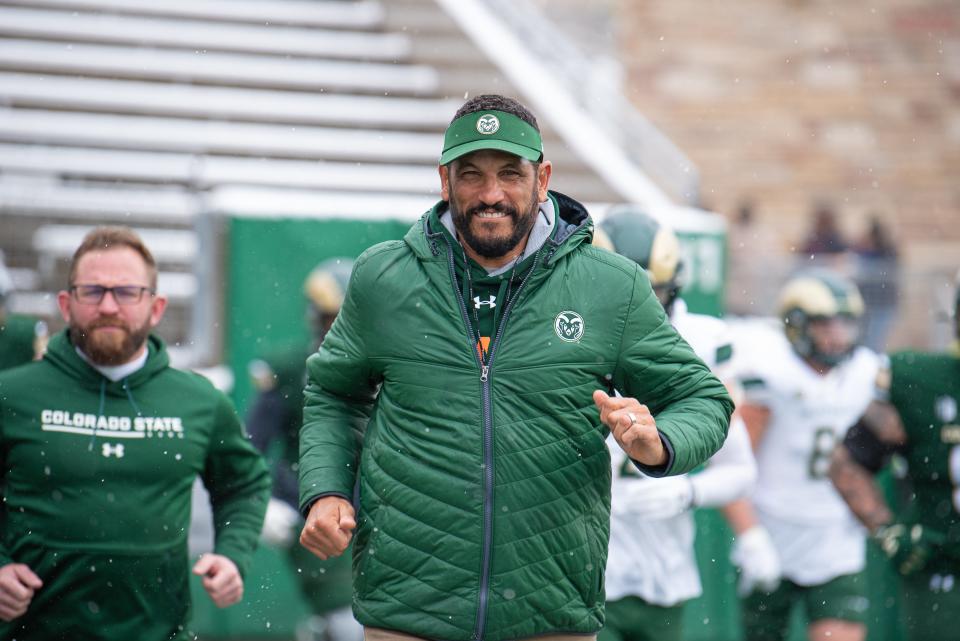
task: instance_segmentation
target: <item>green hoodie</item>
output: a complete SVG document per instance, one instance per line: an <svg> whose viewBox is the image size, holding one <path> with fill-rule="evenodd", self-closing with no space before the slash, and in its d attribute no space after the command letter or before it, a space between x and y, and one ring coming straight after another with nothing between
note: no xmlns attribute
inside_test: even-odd
<svg viewBox="0 0 960 641"><path fill-rule="evenodd" d="M247 440L230 401L201 376L171 368L163 342L151 335L146 365L123 380L111 382L80 357L65 331L53 337L43 360L0 373L0 452L4 485L3 524L0 563L26 563L43 581L25 615L0 629L0 638L57 639L171 639L181 631L189 610L187 538L193 480L200 474L211 496L216 534L215 552L231 558L243 573L256 545L269 492L270 479L264 461Z"/></svg>

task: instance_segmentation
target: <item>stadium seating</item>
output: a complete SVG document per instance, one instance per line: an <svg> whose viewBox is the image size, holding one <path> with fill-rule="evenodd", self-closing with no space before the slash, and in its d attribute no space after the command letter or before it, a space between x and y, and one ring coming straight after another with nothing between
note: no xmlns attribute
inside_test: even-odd
<svg viewBox="0 0 960 641"><path fill-rule="evenodd" d="M211 211L225 214L413 218L437 197L436 161L441 133L466 94L481 90L523 95L445 11L434 0L246 0L167 0L159 4L132 0L0 0L0 244L13 268L34 274L13 305L58 323L51 294L63 285L67 245L92 223L126 223L138 228L175 230L195 237L200 214ZM190 298L223 306L210 276L215 250L197 258L182 255L162 269L180 284L161 332L172 342L190 343ZM564 126L541 116L558 189L588 201L605 202L617 197L609 183L557 134ZM197 353L196 362L217 358L216 353ZM220 307L204 311L204 318L215 318Z"/></svg>

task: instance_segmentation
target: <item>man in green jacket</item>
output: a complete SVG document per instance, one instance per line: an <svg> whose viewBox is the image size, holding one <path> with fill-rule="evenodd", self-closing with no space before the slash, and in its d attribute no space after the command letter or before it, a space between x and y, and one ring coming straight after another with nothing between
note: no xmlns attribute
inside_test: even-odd
<svg viewBox="0 0 960 641"><path fill-rule="evenodd" d="M656 476L686 472L707 459L723 444L732 404L724 388L672 328L643 271L634 262L590 245L594 225L582 204L547 189L553 166L544 159L539 129L531 112L512 99L486 94L469 100L458 112L447 130L439 163L442 199L401 240L373 246L357 260L341 312L318 353L309 358L300 454L300 506L307 518L300 542L323 558L340 554L353 539L354 612L370 641L416 637L457 641L496 641L542 636L558 639L595 635L603 623L605 561L608 540L611 466L605 439L609 431L644 473Z"/></svg>
<svg viewBox="0 0 960 641"><path fill-rule="evenodd" d="M242 598L244 570L256 545L271 485L263 459L247 440L230 401L201 376L171 368L163 342L150 334L163 315L166 299L156 293L157 267L147 247L127 228L98 228L89 233L74 255L67 290L59 292L57 303L69 328L53 337L43 360L0 372L0 452L4 489L2 541L0 545L0 619L0 639L51 640L157 641L189 638L184 628L189 609L187 533L193 480L200 474L211 496L216 534L215 552L201 557L193 567L213 601L223 608Z"/></svg>

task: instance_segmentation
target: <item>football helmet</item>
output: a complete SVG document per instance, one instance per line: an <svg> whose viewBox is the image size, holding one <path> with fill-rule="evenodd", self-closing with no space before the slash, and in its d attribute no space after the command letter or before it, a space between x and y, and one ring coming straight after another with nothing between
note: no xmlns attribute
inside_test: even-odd
<svg viewBox="0 0 960 641"><path fill-rule="evenodd" d="M304 292L310 304L308 311L311 328L315 342L319 345L332 325L343 303L354 261L344 256L326 260L318 264L309 274L304 283Z"/></svg>
<svg viewBox="0 0 960 641"><path fill-rule="evenodd" d="M600 226L612 243L616 252L634 261L646 271L657 297L669 315L683 285L682 278L683 265L680 252L680 243L674 232L632 204L612 208Z"/></svg>
<svg viewBox="0 0 960 641"><path fill-rule="evenodd" d="M798 355L830 368L836 366L851 354L860 341L860 324L864 311L864 302L856 285L850 280L834 272L826 270L811 270L794 276L782 287L778 308L787 338Z"/></svg>

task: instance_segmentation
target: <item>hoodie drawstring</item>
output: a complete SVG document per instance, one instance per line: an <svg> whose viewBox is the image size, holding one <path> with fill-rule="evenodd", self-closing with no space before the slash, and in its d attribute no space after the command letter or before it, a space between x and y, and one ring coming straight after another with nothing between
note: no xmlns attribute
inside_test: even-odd
<svg viewBox="0 0 960 641"><path fill-rule="evenodd" d="M105 399L106 379L101 377L99 396L99 407L97 416L98 418L102 416L105 408ZM88 451L92 451L96 440L99 420L98 420L94 427L88 447Z"/></svg>
<svg viewBox="0 0 960 641"><path fill-rule="evenodd" d="M131 405L135 411L138 417L143 417L142 413L135 401L133 397L127 381L127 379L123 379L122 386Z"/></svg>
<svg viewBox="0 0 960 641"><path fill-rule="evenodd" d="M130 404L136 412L137 417L142 417L143 415L140 409L134 399L126 378L122 382L122 387ZM100 386L99 399L98 419L104 415L105 405L105 397L107 378L101 378ZM98 433L99 419L94 427L88 447L88 451L92 451L94 447Z"/></svg>

